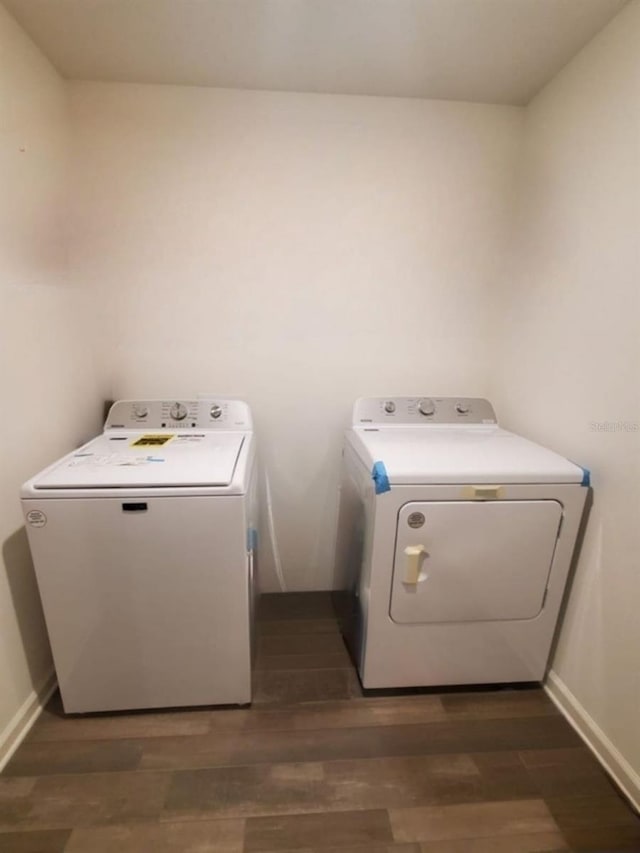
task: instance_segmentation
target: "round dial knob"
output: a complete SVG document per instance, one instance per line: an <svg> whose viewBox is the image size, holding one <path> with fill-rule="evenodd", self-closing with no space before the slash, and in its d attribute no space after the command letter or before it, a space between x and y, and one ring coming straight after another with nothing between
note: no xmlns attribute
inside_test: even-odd
<svg viewBox="0 0 640 853"><path fill-rule="evenodd" d="M182 403L176 402L171 406L170 411L170 417L175 420L179 421L184 419L187 415L187 409Z"/></svg>
<svg viewBox="0 0 640 853"><path fill-rule="evenodd" d="M435 415L436 408L433 400L426 398L428 399L421 399L418 404L418 409L421 415L429 417Z"/></svg>
<svg viewBox="0 0 640 853"><path fill-rule="evenodd" d="M220 405L214 404L210 410L210 414L211 418L215 419L219 419L222 414L222 409Z"/></svg>
<svg viewBox="0 0 640 853"><path fill-rule="evenodd" d="M393 414L396 410L396 406L394 402L392 401L386 401L384 405L384 411L389 414Z"/></svg>
<svg viewBox="0 0 640 853"><path fill-rule="evenodd" d="M141 419L147 417L148 413L148 408L143 405L135 405L133 408L133 414L135 418Z"/></svg>
<svg viewBox="0 0 640 853"><path fill-rule="evenodd" d="M456 402L455 409L458 414L464 415L469 413L469 407L466 403L460 402Z"/></svg>

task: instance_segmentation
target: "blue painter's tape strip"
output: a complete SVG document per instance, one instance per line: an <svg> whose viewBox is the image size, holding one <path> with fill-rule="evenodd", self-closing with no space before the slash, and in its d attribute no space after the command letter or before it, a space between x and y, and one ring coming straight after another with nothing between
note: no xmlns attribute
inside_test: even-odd
<svg viewBox="0 0 640 853"><path fill-rule="evenodd" d="M582 466L578 466L582 468L583 476L581 483L582 487L590 487L591 483L591 475L589 469Z"/></svg>
<svg viewBox="0 0 640 853"><path fill-rule="evenodd" d="M258 533L256 529L250 526L247 531L247 551L249 552L257 550L258 537Z"/></svg>
<svg viewBox="0 0 640 853"><path fill-rule="evenodd" d="M386 469L384 463L381 461L376 461L373 466L372 471L372 478L375 484L375 490L376 494L381 494L387 492L391 489Z"/></svg>

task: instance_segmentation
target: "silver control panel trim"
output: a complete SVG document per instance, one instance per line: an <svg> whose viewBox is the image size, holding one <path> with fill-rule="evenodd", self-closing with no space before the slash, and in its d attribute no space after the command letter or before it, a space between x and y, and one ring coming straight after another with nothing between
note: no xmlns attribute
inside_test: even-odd
<svg viewBox="0 0 640 853"><path fill-rule="evenodd" d="M194 400L123 400L115 402L110 409L105 425L105 431L117 429L172 430L252 430L252 419L248 404L241 400L217 397Z"/></svg>
<svg viewBox="0 0 640 853"><path fill-rule="evenodd" d="M431 424L442 425L460 424L481 425L496 425L497 421L495 412L491 403L483 398L451 397L431 397L426 395L418 397L388 397L360 398L355 402L352 422L354 427L372 428L379 426L423 426Z"/></svg>

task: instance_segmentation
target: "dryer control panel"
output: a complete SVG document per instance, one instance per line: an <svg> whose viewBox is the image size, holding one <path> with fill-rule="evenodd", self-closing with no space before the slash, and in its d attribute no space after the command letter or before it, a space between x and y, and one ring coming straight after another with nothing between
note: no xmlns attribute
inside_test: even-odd
<svg viewBox="0 0 640 853"><path fill-rule="evenodd" d="M226 398L202 398L197 400L122 400L114 403L109 412L104 430L118 429L189 430L252 430L251 414L248 404L241 400Z"/></svg>
<svg viewBox="0 0 640 853"><path fill-rule="evenodd" d="M484 425L497 425L495 412L490 402L483 398L451 397L423 397L391 397L361 398L356 401L353 412L353 425L363 427L396 425L401 426L419 426L433 424L442 425L461 424Z"/></svg>

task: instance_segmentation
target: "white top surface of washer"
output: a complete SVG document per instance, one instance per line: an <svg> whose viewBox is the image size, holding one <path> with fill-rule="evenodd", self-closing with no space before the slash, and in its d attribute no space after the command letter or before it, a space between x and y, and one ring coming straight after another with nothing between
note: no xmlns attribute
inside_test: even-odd
<svg viewBox="0 0 640 853"><path fill-rule="evenodd" d="M166 443L150 444L144 442L145 433L128 432L122 436L115 436L112 432L101 435L56 464L34 483L36 490L82 488L127 488L186 486L225 486L230 484L244 439L243 435L236 433L206 433L158 434L158 441L166 439ZM135 444L142 440L141 447Z"/></svg>
<svg viewBox="0 0 640 853"><path fill-rule="evenodd" d="M226 493L243 493L245 486L236 472L242 473L247 461L241 462L251 444L252 435L250 410L244 401L227 398L216 398L191 401L119 401L111 407L103 433L48 467L25 484L22 491L23 497L71 496L75 490L94 491L121 490L202 489L217 488L226 489Z"/></svg>

